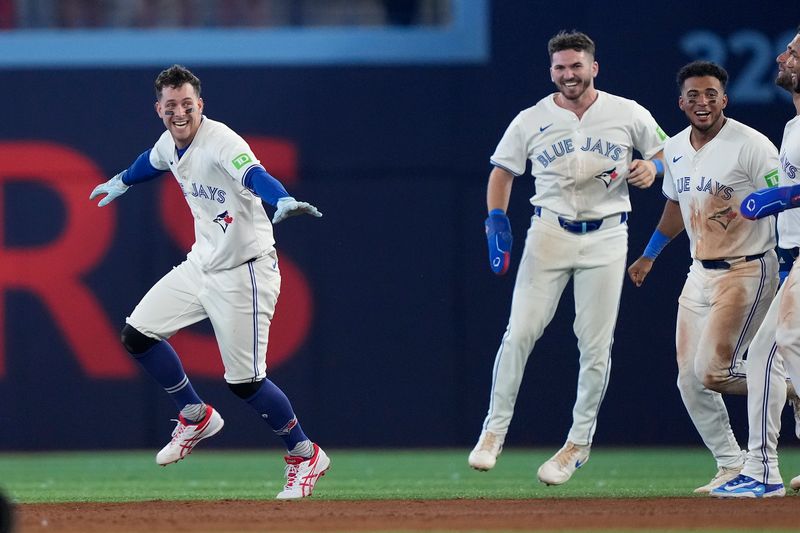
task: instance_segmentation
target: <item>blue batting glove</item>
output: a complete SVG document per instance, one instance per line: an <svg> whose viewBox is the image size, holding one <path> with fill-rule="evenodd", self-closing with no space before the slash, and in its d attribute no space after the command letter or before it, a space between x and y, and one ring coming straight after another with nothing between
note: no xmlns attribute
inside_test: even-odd
<svg viewBox="0 0 800 533"><path fill-rule="evenodd" d="M292 197L288 196L278 199L276 207L276 211L273 218L272 223L276 224L287 218L298 215L304 214L308 214L315 217L322 217L322 213L314 206L306 202L299 202Z"/></svg>
<svg viewBox="0 0 800 533"><path fill-rule="evenodd" d="M510 265L511 251L513 239L510 222L503 209L493 209L486 220L485 224L489 253L490 266L493 272L498 275L503 275L507 272Z"/></svg>
<svg viewBox="0 0 800 533"><path fill-rule="evenodd" d="M759 219L782 212L784 210L800 206L800 185L791 185L793 186L775 187L756 191L748 195L742 202L740 209L742 216L752 220Z"/></svg>
<svg viewBox="0 0 800 533"><path fill-rule="evenodd" d="M107 195L98 202L98 207L102 207L108 204L112 201L126 192L129 186L124 184L122 177L126 171L123 171L106 182L95 187L88 198L91 200L100 195L104 194Z"/></svg>

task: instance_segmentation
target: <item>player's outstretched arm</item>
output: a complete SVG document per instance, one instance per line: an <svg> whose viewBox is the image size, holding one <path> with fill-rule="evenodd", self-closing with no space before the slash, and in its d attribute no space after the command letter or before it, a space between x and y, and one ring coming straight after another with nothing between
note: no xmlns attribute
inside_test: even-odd
<svg viewBox="0 0 800 533"><path fill-rule="evenodd" d="M152 180L166 172L166 169L157 169L150 162L150 156L152 149L148 149L139 156L129 168L119 173L105 183L98 185L91 193L89 199L93 199L98 196L105 194L106 196L99 201L98 206L103 207L126 192L129 187L135 184Z"/></svg>
<svg viewBox="0 0 800 533"><path fill-rule="evenodd" d="M129 186L124 183L122 178L127 171L124 171L116 175L106 182L95 187L88 198L91 200L101 195L106 195L98 203L98 207L102 207L108 204L112 201L126 192Z"/></svg>
<svg viewBox="0 0 800 533"><path fill-rule="evenodd" d="M289 195L278 200L275 213L271 223L276 224L289 217L306 214L316 217L322 217L322 213L314 206L306 202L298 201Z"/></svg>
<svg viewBox="0 0 800 533"><path fill-rule="evenodd" d="M243 184L265 202L277 207L271 223L275 224L293 216L308 214L315 217L321 217L322 213L314 206L306 202L301 202L290 196L280 181L272 176L260 165L255 165L248 170L243 179Z"/></svg>
<svg viewBox="0 0 800 533"><path fill-rule="evenodd" d="M800 184L791 186L775 187L756 191L748 195L742 202L740 209L742 216L748 219L754 220L759 219L782 212L782 211L800 206Z"/></svg>

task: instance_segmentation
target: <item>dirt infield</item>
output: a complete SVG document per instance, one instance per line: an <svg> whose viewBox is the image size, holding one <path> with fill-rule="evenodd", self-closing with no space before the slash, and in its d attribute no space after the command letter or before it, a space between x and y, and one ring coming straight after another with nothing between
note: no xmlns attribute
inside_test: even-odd
<svg viewBox="0 0 800 533"><path fill-rule="evenodd" d="M800 520L800 501L796 496L761 500L718 500L710 498L634 499L452 500L360 501L335 501L313 500L296 502L256 501L170 502L160 501L129 503L89 504L30 504L17 506L17 533L47 532L52 533L219 533L269 531L315 532L350 531L428 531L432 530L531 531L569 529L601 530L605 529L708 528L725 529L764 528L797 530Z"/></svg>

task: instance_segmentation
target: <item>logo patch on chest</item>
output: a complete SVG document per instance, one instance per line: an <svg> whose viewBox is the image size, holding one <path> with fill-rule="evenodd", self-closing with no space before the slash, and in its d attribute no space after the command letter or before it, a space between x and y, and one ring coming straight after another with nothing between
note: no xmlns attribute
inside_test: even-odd
<svg viewBox="0 0 800 533"><path fill-rule="evenodd" d="M619 175L616 171L616 169L612 167L612 168L604 171L600 174L593 177L598 179L604 183L607 189L613 181L614 182L617 179Z"/></svg>
<svg viewBox="0 0 800 533"><path fill-rule="evenodd" d="M712 214L708 219L721 225L723 229L727 230L727 229L730 224L738 215L731 207L727 207Z"/></svg>
<svg viewBox="0 0 800 533"><path fill-rule="evenodd" d="M228 226L233 223L234 220L232 216L229 215L228 211L224 211L216 216L213 222L220 226L224 234L226 231Z"/></svg>

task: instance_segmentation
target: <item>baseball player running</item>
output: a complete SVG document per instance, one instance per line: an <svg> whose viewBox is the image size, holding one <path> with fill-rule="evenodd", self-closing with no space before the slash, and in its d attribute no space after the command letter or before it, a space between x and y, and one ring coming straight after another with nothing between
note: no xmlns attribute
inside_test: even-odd
<svg viewBox="0 0 800 533"><path fill-rule="evenodd" d="M489 177L487 193L488 218L486 224L491 266L496 274L505 274L509 265L512 236L506 212L514 178L525 172L526 160L530 158L537 191L532 200L534 215L527 236L514 290L509 322L495 359L488 412L478 442L467 459L471 467L483 471L492 469L501 450L509 427L527 358L554 314L566 283L573 278L576 314L574 325L580 352L580 367L572 426L563 447L538 469L538 480L549 485L563 484L588 460L600 406L608 384L611 349L624 273L627 248L627 214L631 209L628 186L649 188L662 164L661 160L631 160L634 148L648 158L659 157L666 136L649 112L635 102L594 89L594 79L598 72L594 42L582 32L561 32L549 40L550 74L557 90L522 112L511 122L490 161L494 167Z"/></svg>
<svg viewBox="0 0 800 533"><path fill-rule="evenodd" d="M778 286L778 261L775 252L775 229L769 220L753 223L743 219L739 212L740 201L751 192L777 181L778 156L776 148L766 137L749 127L725 116L727 72L715 63L696 61L685 66L678 72L679 104L691 124L667 142L664 149L666 168L662 191L667 198L662 216L645 251L628 269L630 277L637 287L642 285L658 254L669 241L685 229L689 239L692 262L679 300L676 335L679 390L688 413L700 435L717 462L718 472L709 483L694 489L698 493L707 493L737 476L743 466L744 455L731 429L725 404L720 393L747 394L748 385L742 364L744 355L765 315Z"/></svg>
<svg viewBox="0 0 800 533"><path fill-rule="evenodd" d="M784 496L785 490L778 463L777 445L781 424L781 414L787 394L786 371L794 384L800 383L800 319L797 314L797 302L800 297L800 274L795 263L786 280L781 286L749 350L747 369L749 440L747 457L740 475L711 491L712 496L748 498ZM784 51L777 56L778 72L776 84L791 93L797 115L786 124L780 150L779 187L757 192L746 198L742 204L742 214L758 219L757 223L773 220L769 215L778 213L778 245L797 258L800 247L800 210L779 211L791 206L792 197L798 193L796 189L800 175L800 26L797 33ZM790 481L791 489L800 490L800 475ZM797 418L797 399L792 399ZM800 439L800 432L796 425L796 434Z"/></svg>
<svg viewBox="0 0 800 533"><path fill-rule="evenodd" d="M310 496L319 477L329 468L330 460L323 450L305 435L285 394L266 377L266 353L269 330L280 288L280 277L271 224L261 200L277 207L272 224L294 215L323 216L314 206L291 198L280 182L268 174L245 141L224 124L204 117L200 80L183 66L175 65L161 72L155 81L156 97L155 109L167 131L127 169L94 189L89 199L105 194L98 205L105 206L133 186L172 171L194 216L196 241L184 262L171 270L147 293L128 318L121 335L123 345L134 358L169 394L180 412L171 440L156 456L156 462L163 466L179 461L191 453L198 442L219 433L224 423L219 413L198 396L183 369L182 363L166 339L182 328L208 317L214 329L225 370L224 377L232 392L253 407L287 446L286 484L277 499L294 499Z"/></svg>

